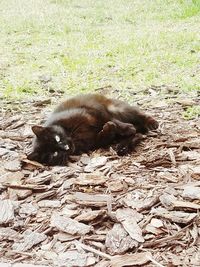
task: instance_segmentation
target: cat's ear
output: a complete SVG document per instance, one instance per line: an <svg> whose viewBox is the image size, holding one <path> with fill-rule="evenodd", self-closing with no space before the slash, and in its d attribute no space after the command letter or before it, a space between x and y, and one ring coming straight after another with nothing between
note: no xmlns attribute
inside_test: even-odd
<svg viewBox="0 0 200 267"><path fill-rule="evenodd" d="M42 126L34 125L36 126L32 126L32 130L34 134L38 137L39 137L43 134L44 134L46 128Z"/></svg>

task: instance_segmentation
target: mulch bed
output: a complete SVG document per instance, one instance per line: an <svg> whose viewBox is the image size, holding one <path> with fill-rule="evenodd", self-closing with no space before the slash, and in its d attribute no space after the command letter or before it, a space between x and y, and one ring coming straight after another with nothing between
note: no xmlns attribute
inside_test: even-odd
<svg viewBox="0 0 200 267"><path fill-rule="evenodd" d="M37 100L9 103L4 101L0 116L0 248L0 254L1 262L9 263L13 266L41 265L50 266L93 266L102 267L111 266L115 267L130 266L200 266L200 219L199 215L200 205L200 126L198 118L188 121L184 120L181 115L186 101L175 101L166 105L160 104L148 110L159 120L160 126L158 131L150 133L131 155L118 157L113 149L95 151L91 153L72 157L67 167L48 167L26 159L26 153L30 152L32 136L31 126L41 121L51 109L49 105L49 99L43 100Z"/></svg>

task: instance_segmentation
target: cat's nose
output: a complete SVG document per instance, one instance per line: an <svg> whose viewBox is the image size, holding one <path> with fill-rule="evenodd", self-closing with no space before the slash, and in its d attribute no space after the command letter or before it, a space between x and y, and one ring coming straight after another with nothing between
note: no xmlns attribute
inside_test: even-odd
<svg viewBox="0 0 200 267"><path fill-rule="evenodd" d="M65 150L69 150L69 145L65 144L67 145L64 146Z"/></svg>

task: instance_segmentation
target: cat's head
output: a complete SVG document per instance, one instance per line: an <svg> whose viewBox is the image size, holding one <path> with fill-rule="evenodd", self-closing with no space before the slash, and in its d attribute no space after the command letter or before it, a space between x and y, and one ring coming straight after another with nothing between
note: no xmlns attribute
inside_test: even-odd
<svg viewBox="0 0 200 267"><path fill-rule="evenodd" d="M34 126L33 125L32 130L35 135L35 138L33 148L33 152L26 157L30 160L32 160L49 165L66 165L69 155L72 154L73 150L73 144L71 140L67 135L63 128L60 126L55 125L51 126Z"/></svg>

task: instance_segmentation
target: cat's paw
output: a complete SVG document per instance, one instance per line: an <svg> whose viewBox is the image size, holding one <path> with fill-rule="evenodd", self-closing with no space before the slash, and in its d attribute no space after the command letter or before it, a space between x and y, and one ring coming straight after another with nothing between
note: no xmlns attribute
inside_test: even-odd
<svg viewBox="0 0 200 267"><path fill-rule="evenodd" d="M159 124L153 117L149 116L146 121L146 127L150 130L154 130L158 128L159 126Z"/></svg>
<svg viewBox="0 0 200 267"><path fill-rule="evenodd" d="M108 121L108 122L104 124L103 129L104 132L113 131L116 129L116 124L114 122L110 121Z"/></svg>
<svg viewBox="0 0 200 267"><path fill-rule="evenodd" d="M122 156L127 154L132 151L133 151L137 144L139 144L144 138L144 136L142 134L138 133L131 139L129 138L128 140L124 141L123 141L116 146L116 151L119 156Z"/></svg>
<svg viewBox="0 0 200 267"><path fill-rule="evenodd" d="M122 144L118 144L116 147L116 151L119 156L122 156L128 154L129 150L129 149L128 145Z"/></svg>
<svg viewBox="0 0 200 267"><path fill-rule="evenodd" d="M131 124L127 124L125 128L124 126L123 132L120 134L123 136L134 136L136 133L136 128Z"/></svg>

